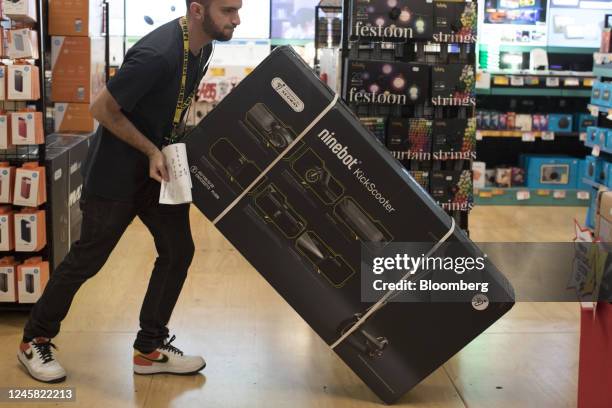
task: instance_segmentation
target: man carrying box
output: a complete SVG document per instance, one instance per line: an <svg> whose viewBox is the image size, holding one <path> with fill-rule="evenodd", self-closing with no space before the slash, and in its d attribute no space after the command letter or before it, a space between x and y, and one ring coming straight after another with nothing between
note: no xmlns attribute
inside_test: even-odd
<svg viewBox="0 0 612 408"><path fill-rule="evenodd" d="M66 258L52 275L42 296L33 309L24 331L23 341L19 346L18 358L33 378L43 382L60 382L65 380L66 372L56 360L51 339L57 335L74 297L81 285L100 270L131 221L138 215L153 235L158 254L140 314L140 328L134 346L134 372L138 374L195 374L206 366L201 356L186 356L172 344L167 326L185 280L194 252L189 220L189 204L169 206L159 204L160 182L168 179L166 164L160 148L180 136L180 123L212 55L212 41L229 41L240 22L239 13L243 0L187 0L187 16L163 25L139 41L127 54L121 68L97 97L91 107L92 114L100 123L96 145L90 151L82 201L83 219L81 239L74 244Z"/></svg>

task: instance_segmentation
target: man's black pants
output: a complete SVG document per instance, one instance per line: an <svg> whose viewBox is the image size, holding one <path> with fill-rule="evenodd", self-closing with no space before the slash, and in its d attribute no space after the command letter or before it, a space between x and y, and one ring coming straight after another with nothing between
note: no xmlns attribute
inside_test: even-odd
<svg viewBox="0 0 612 408"><path fill-rule="evenodd" d="M190 204L176 205L162 205L158 203L159 195L159 183L149 187L142 198L135 203L120 202L92 196L83 197L80 204L83 214L83 221L80 240L74 243L70 251L64 260L52 274L42 296L33 308L24 331L24 340L39 337L53 338L58 334L62 320L66 317L75 294L84 282L95 275L103 266L128 226L137 215L152 233L158 254L140 314L140 328L133 347L146 354L160 346L169 334L167 326L187 275L194 253L194 246L190 228L189 215Z"/></svg>

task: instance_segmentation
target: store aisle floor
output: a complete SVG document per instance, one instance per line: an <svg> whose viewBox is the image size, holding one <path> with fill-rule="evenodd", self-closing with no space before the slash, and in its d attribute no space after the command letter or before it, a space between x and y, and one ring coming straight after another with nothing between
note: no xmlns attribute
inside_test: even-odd
<svg viewBox="0 0 612 408"><path fill-rule="evenodd" d="M379 401L366 387L202 216L194 209L192 223L197 251L191 272L171 323L171 329L177 336L177 345L186 351L203 353L209 365L200 376L190 377L157 376L153 377L134 376L131 371L132 342L138 323L138 313L154 258L153 242L143 225L137 221L130 227L104 269L80 291L57 339L60 360L69 373L67 382L56 387L76 388L77 403L65 404L70 407L365 407L378 406ZM513 310L403 398L396 406L425 407L515 408L519 407L558 408L575 406L577 382L579 312L577 304L553 303L524 303L516 305ZM574 208L496 207L477 207L470 216L472 240L479 241L569 241L573 236L573 218L583 221L586 209ZM24 373L15 356L25 317L22 313L0 316L0 387L41 387Z"/></svg>

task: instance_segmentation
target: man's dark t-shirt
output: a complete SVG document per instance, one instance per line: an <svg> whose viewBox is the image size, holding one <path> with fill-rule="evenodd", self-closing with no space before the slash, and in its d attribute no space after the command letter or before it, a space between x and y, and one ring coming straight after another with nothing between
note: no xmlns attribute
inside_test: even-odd
<svg viewBox="0 0 612 408"><path fill-rule="evenodd" d="M113 78L107 83L107 89L121 107L124 114L134 125L141 132L157 146L161 147L165 138L171 134L181 80L184 52L182 31L178 18L158 28L137 42L127 53L121 67ZM151 183L158 183L149 177L149 162L147 156L122 141L100 125L97 132L97 141L90 151L85 170L85 193L119 201L134 202ZM200 57L189 52L189 57L186 93L188 96L197 84ZM203 48L202 70L212 51L212 44Z"/></svg>

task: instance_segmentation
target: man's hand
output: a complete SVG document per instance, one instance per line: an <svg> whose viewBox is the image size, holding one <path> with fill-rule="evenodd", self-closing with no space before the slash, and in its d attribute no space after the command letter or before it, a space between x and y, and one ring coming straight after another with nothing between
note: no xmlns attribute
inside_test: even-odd
<svg viewBox="0 0 612 408"><path fill-rule="evenodd" d="M169 181L165 157L159 149L155 149L152 153L148 155L149 159L149 173L150 177L161 183L163 180L167 182Z"/></svg>

